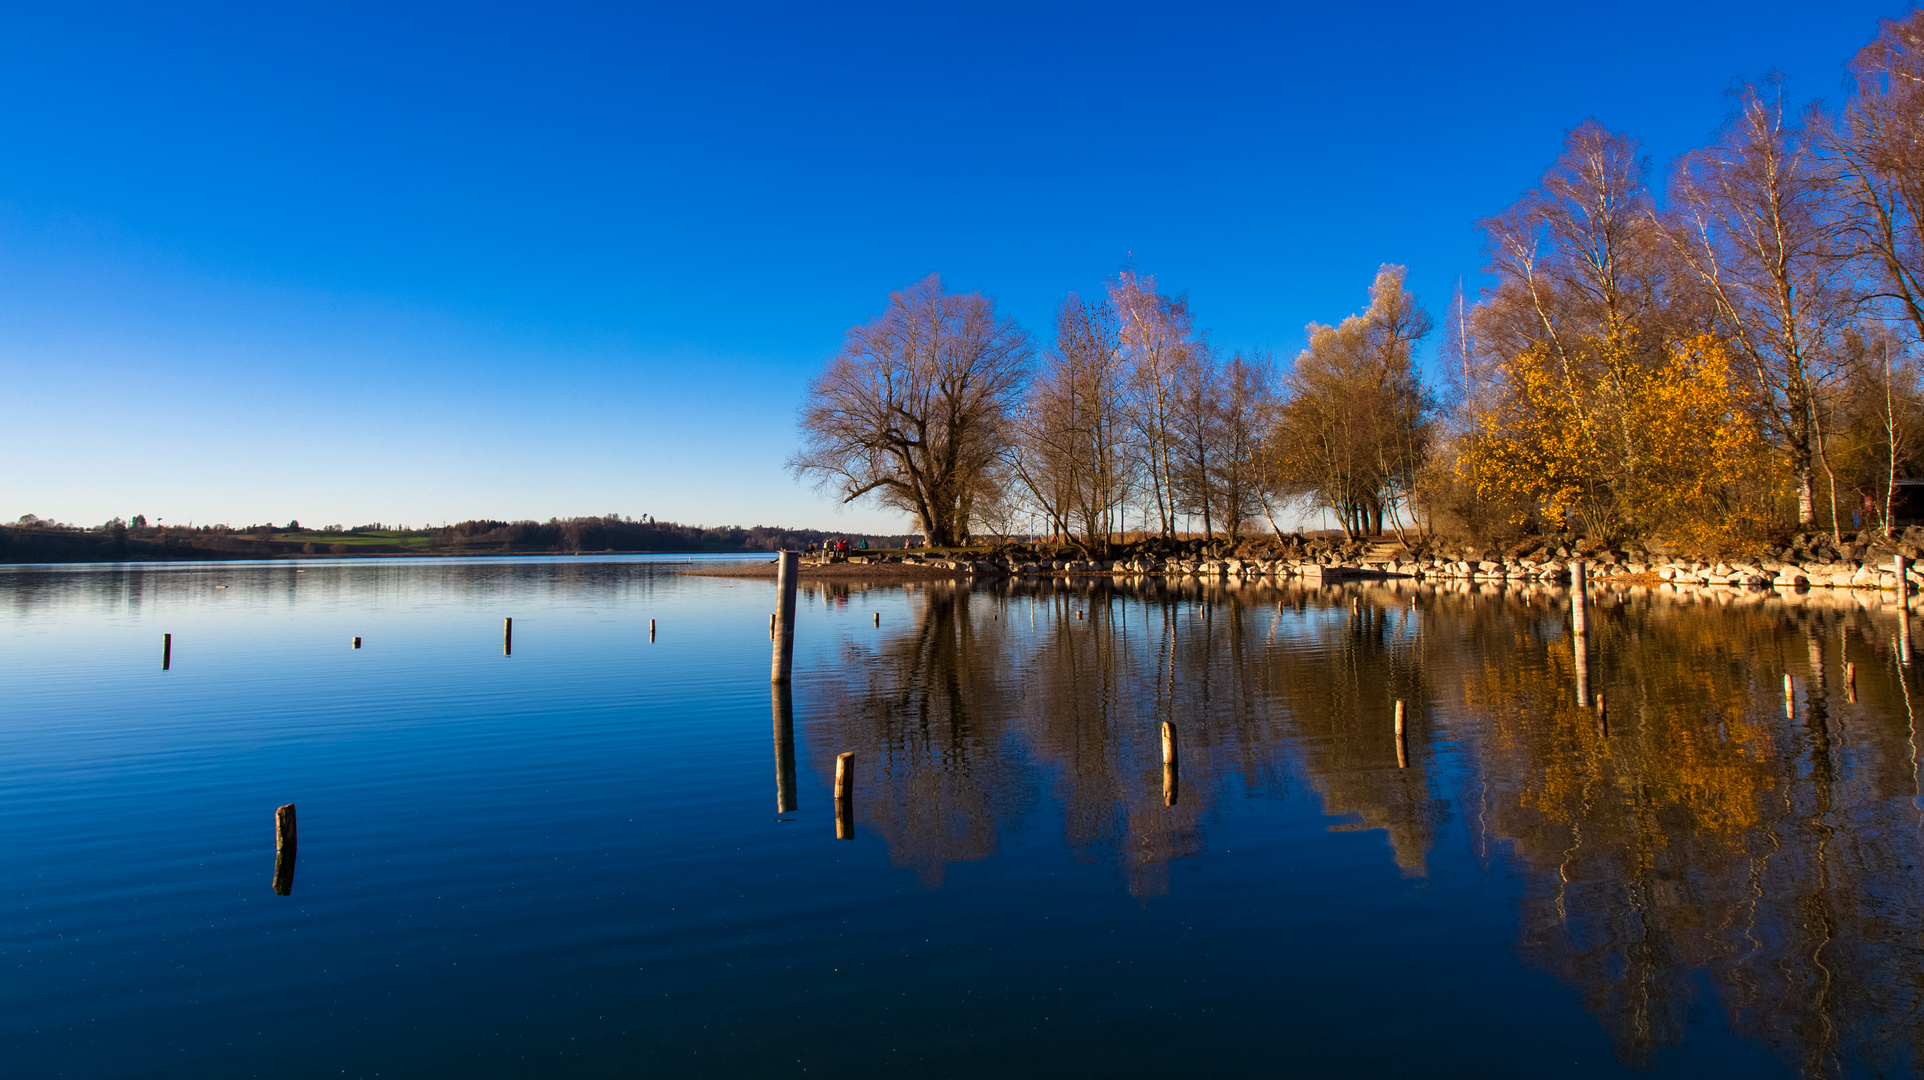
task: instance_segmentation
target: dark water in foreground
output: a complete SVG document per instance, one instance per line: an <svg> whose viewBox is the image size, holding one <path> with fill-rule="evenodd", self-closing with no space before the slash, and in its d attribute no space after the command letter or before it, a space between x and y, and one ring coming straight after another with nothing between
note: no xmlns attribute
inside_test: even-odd
<svg viewBox="0 0 1924 1080"><path fill-rule="evenodd" d="M1585 690L1609 708L1581 707L1566 593L1011 585L804 591L792 699L767 684L771 583L676 577L674 564L617 559L0 569L0 1075L23 1076L1301 1075L1305 1076L1912 1075L1920 1069L1924 952L1916 723L1924 688L1898 664L1896 612L1872 606L1598 596L1590 607ZM273 807L297 803L302 840L291 897L273 894ZM855 839L837 841L830 780L839 751L856 753ZM1158 727L1174 723L1183 749L1173 805L1167 805ZM778 812L783 725L792 725L794 811ZM1410 702L1404 768L1390 720L1395 698ZM502 617L515 617L514 654L501 653ZM174 633L172 671L160 671L161 633Z"/></svg>

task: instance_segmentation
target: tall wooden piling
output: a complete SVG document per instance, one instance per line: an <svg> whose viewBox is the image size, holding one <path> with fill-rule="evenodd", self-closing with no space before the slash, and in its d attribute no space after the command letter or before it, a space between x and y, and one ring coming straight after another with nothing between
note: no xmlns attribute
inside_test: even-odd
<svg viewBox="0 0 1924 1080"><path fill-rule="evenodd" d="M1587 633L1587 566L1583 560L1572 560L1568 565L1571 578L1571 614L1573 631L1579 634Z"/></svg>
<svg viewBox="0 0 1924 1080"><path fill-rule="evenodd" d="M276 855L273 885L275 893L282 896L291 895L291 891L297 851L297 838L295 805L290 803L277 808L275 812L276 842Z"/></svg>
<svg viewBox="0 0 1924 1080"><path fill-rule="evenodd" d="M793 813L797 808L796 771L791 688L785 683L772 683L771 688L771 704L773 717L773 737L776 766L778 814Z"/></svg>
<svg viewBox="0 0 1924 1080"><path fill-rule="evenodd" d="M771 681L781 683L789 681L792 668L792 653L799 573L799 552L781 551L778 560L778 605L771 671Z"/></svg>
<svg viewBox="0 0 1924 1080"><path fill-rule="evenodd" d="M1591 684L1588 657L1588 635L1582 631L1572 634L1572 645L1575 677L1576 681L1576 704L1580 707L1588 707L1590 703Z"/></svg>
<svg viewBox="0 0 1924 1080"><path fill-rule="evenodd" d="M835 784L835 808L837 839L853 839L853 787L854 779L853 752L844 752L837 757Z"/></svg>
<svg viewBox="0 0 1924 1080"><path fill-rule="evenodd" d="M1172 806L1176 804L1179 794L1179 748L1176 730L1171 722L1162 722L1161 727L1161 743L1163 766L1163 791L1165 806Z"/></svg>
<svg viewBox="0 0 1924 1080"><path fill-rule="evenodd" d="M511 655L512 649L512 618L508 617L504 619L504 635L503 639L504 655Z"/></svg>
<svg viewBox="0 0 1924 1080"><path fill-rule="evenodd" d="M163 660L162 667L163 671L169 670L171 665L171 633L163 633Z"/></svg>

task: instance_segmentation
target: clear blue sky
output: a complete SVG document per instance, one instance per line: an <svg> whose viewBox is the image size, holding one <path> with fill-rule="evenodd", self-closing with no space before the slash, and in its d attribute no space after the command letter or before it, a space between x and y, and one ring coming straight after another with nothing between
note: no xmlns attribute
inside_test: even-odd
<svg viewBox="0 0 1924 1080"><path fill-rule="evenodd" d="M1355 311L1378 264L1398 261L1439 314L1459 275L1474 289L1482 258L1473 225L1532 185L1572 124L1591 116L1641 137L1659 172L1721 123L1732 78L1783 70L1800 97L1840 98L1843 63L1901 3L1765 1L1744 4L996 5L194 5L9 5L0 35L0 379L7 445L0 518L30 513L89 524L138 512L170 521L410 522L616 512L695 522L894 529L894 515L837 508L784 473L802 386L850 325L874 316L890 291L937 270L955 287L985 290L1040 336L1067 291L1094 294L1126 259L1190 299L1219 344L1295 354L1307 324Z"/></svg>

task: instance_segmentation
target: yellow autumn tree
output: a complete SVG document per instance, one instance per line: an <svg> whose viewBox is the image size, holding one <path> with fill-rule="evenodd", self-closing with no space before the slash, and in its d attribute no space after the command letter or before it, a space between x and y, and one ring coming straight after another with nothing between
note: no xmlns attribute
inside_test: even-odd
<svg viewBox="0 0 1924 1080"><path fill-rule="evenodd" d="M1761 439L1723 343L1706 334L1673 344L1658 363L1642 360L1621 334L1556 354L1544 346L1525 351L1501 366L1494 406L1482 413L1456 466L1459 477L1474 477L1480 495L1525 506L1523 512L1557 528L1576 527L1606 541L1660 533L1715 550L1734 547L1768 527L1769 505L1753 497L1757 481L1779 467Z"/></svg>

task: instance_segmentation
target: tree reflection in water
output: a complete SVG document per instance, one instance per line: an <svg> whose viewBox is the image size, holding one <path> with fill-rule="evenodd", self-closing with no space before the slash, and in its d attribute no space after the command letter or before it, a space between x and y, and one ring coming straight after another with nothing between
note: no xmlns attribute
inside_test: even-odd
<svg viewBox="0 0 1924 1080"><path fill-rule="evenodd" d="M946 864L993 855L1000 832L1035 809L1045 785L1064 809L1063 838L1077 858L1116 865L1132 896L1167 893L1169 863L1205 850L1203 823L1235 789L1261 796L1307 782L1343 830L1383 830L1401 872L1419 877L1451 816L1459 813L1478 857L1510 868L1524 883L1519 951L1581 993L1632 1065L1683 1039L1688 1009L1705 975L1730 1025L1812 1076L1859 1069L1905 1074L1921 1059L1920 828L1915 703L1900 657L1909 641L1893 602L1865 596L1680 595L1594 589L1578 639L1567 592L1384 585L1300 588L1141 580L924 587L913 623L846 649L841 666L815 680L809 766L827 776L839 749L857 752L860 823L884 837L893 859L938 887ZM1181 797L1165 806L1159 727L1166 720L1181 732ZM1396 699L1408 701L1408 767L1399 769L1392 718ZM1844 663L1855 663L1856 702L1844 694ZM1783 675L1796 689L1786 716Z"/></svg>

